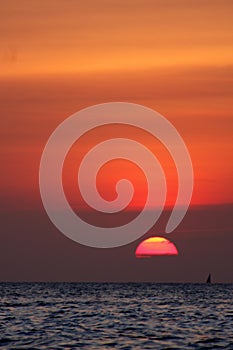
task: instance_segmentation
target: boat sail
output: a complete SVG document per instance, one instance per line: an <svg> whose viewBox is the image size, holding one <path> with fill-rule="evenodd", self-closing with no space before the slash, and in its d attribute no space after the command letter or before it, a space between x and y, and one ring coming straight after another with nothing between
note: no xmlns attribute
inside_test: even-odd
<svg viewBox="0 0 233 350"><path fill-rule="evenodd" d="M211 283L211 274L209 274L207 279L206 282L207 283Z"/></svg>

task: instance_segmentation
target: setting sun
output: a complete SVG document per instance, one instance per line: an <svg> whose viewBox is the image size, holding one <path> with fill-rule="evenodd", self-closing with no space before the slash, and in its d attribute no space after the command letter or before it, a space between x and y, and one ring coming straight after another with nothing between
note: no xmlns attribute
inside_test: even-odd
<svg viewBox="0 0 233 350"><path fill-rule="evenodd" d="M135 254L137 258L148 258L153 256L170 255L178 255L178 252L174 244L168 240L162 237L150 237L139 244L136 250Z"/></svg>

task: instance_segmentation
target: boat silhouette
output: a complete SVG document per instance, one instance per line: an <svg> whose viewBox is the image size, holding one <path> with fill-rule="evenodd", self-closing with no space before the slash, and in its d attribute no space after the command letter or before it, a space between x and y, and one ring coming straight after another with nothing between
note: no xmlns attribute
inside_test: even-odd
<svg viewBox="0 0 233 350"><path fill-rule="evenodd" d="M209 274L207 279L206 282L207 283L211 283L211 274Z"/></svg>

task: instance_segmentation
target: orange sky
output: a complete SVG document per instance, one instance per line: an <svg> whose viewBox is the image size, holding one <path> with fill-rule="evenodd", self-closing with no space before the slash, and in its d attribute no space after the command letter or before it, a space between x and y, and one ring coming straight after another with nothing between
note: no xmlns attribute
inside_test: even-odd
<svg viewBox="0 0 233 350"><path fill-rule="evenodd" d="M169 119L179 131L188 146L193 163L195 175L195 185L192 204L220 203L231 202L233 197L232 177L233 173L232 160L233 149L232 144L233 119L232 94L232 15L233 5L231 1L148 1L51 1L22 1L1 2L0 21L0 80L1 140L3 145L1 152L3 167L1 183L1 193L9 205L30 206L38 201L38 170L41 153L47 139L56 126L71 114L85 107L102 102L123 101L138 103L153 108ZM169 196L167 204L173 203L176 192L176 176L172 162L164 154L164 150L145 135L139 134L135 136L149 145L157 154L167 172L169 186ZM137 180L136 185L142 186L143 180ZM95 136L90 142L96 141L99 136ZM80 145L83 151L87 145ZM105 188L106 196L109 190ZM106 177L102 182L106 183Z"/></svg>

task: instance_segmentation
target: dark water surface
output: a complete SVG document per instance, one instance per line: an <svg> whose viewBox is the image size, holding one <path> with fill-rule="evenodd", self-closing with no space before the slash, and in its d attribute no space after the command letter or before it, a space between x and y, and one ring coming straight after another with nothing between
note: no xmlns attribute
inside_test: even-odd
<svg viewBox="0 0 233 350"><path fill-rule="evenodd" d="M95 349L233 349L233 284L165 284L137 283L122 284L106 283L0 283L0 348L5 349L74 349L78 348Z"/></svg>

